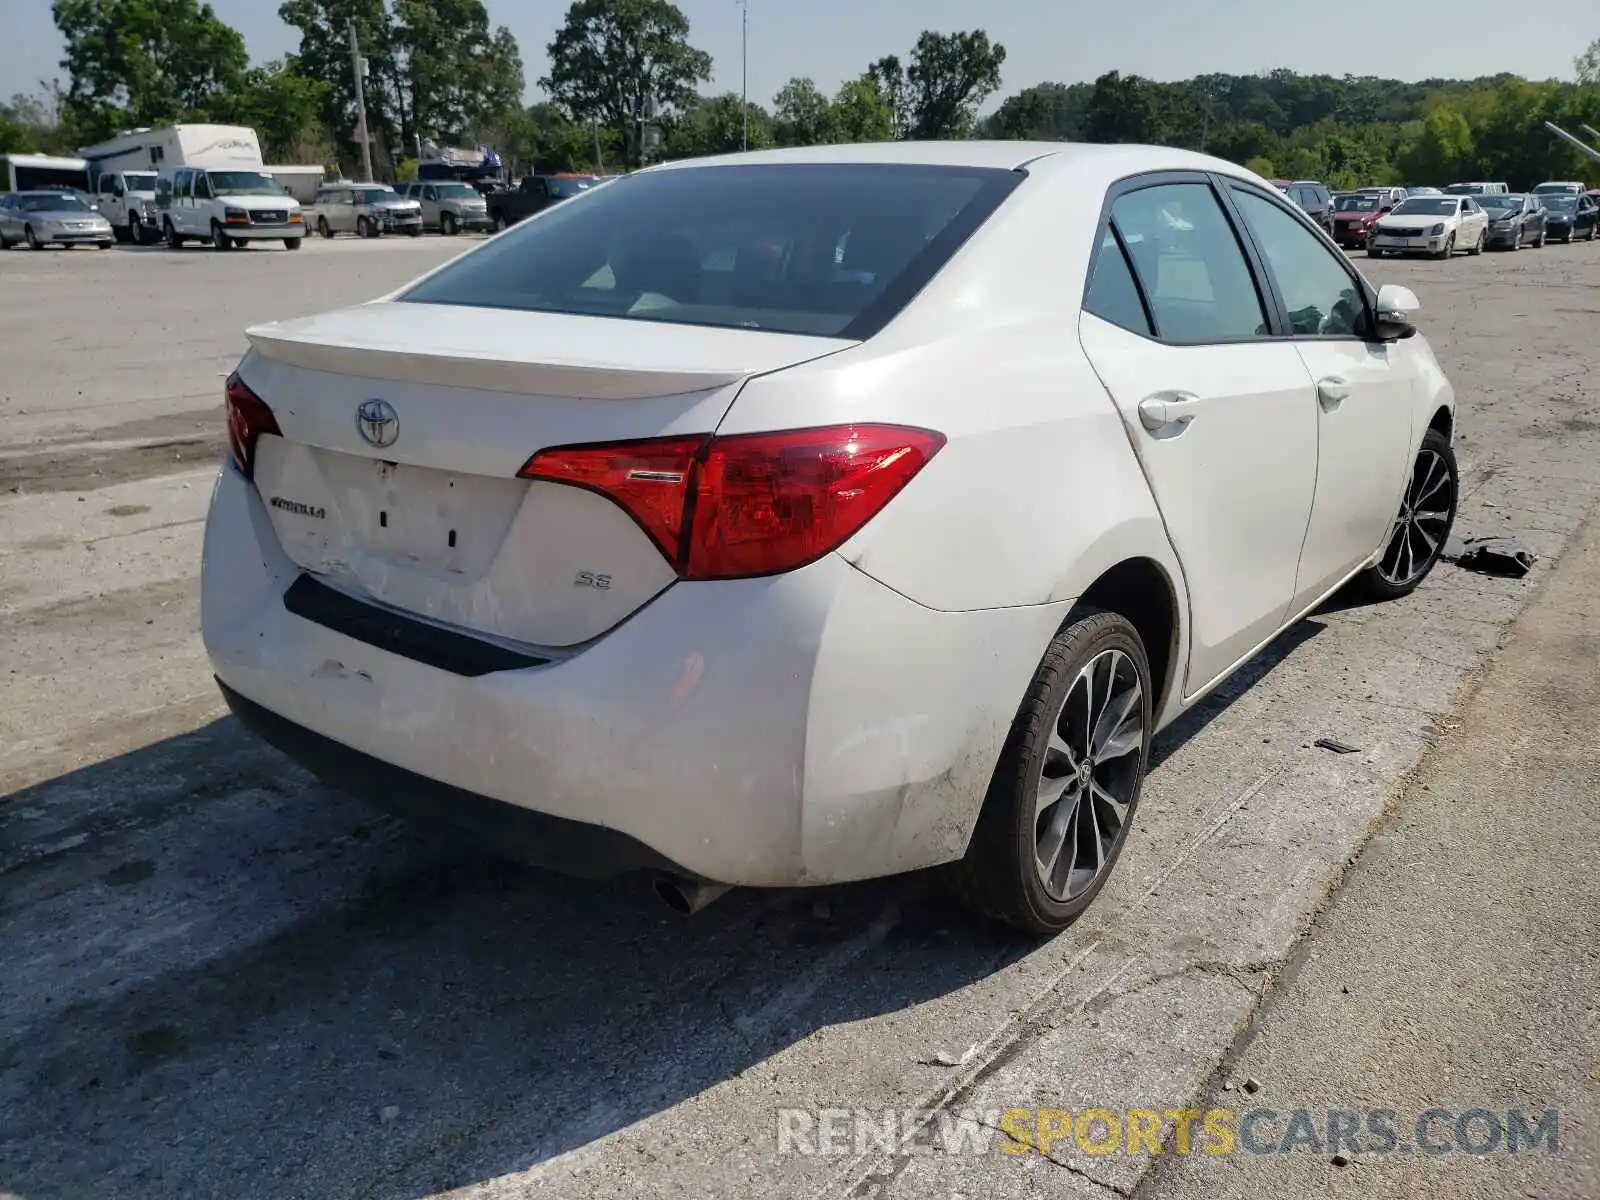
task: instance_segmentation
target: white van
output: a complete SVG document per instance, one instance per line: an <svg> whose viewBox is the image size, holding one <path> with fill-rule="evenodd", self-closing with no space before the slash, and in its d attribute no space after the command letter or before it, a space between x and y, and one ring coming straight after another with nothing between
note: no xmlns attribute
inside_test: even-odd
<svg viewBox="0 0 1600 1200"><path fill-rule="evenodd" d="M1444 194L1457 195L1500 195L1509 194L1509 189L1507 184L1503 182L1459 182L1448 185L1444 190Z"/></svg>
<svg viewBox="0 0 1600 1200"><path fill-rule="evenodd" d="M207 240L218 250L241 247L246 241L281 240L287 249L298 250L306 232L300 204L261 169L180 167L161 170L156 182L155 203L160 217L162 234L170 248L179 249L189 240Z"/></svg>

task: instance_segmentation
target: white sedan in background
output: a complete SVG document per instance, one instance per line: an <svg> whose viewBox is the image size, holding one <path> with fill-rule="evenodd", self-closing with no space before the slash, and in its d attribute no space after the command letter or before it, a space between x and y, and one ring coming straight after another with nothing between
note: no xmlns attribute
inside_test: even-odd
<svg viewBox="0 0 1600 1200"><path fill-rule="evenodd" d="M226 698L245 723L334 783L401 810L457 823L502 853L583 874L653 870L668 901L690 912L730 885L812 886L937 866L977 910L1032 931L1060 930L1094 900L1127 841L1155 734L1338 588L1356 580L1376 598L1409 594L1434 566L1455 515L1454 394L1414 322L1418 300L1404 287L1375 288L1270 184L1223 161L1169 148L910 142L787 150L666 165L627 176L532 218L377 303L259 328L225 391L232 449L212 499L203 555L203 638Z"/></svg>
<svg viewBox="0 0 1600 1200"><path fill-rule="evenodd" d="M1390 253L1423 253L1436 258L1446 258L1459 248L1475 256L1483 252L1488 236L1489 216L1477 200L1470 196L1437 195L1409 197L1384 216L1369 233L1368 254L1375 257Z"/></svg>

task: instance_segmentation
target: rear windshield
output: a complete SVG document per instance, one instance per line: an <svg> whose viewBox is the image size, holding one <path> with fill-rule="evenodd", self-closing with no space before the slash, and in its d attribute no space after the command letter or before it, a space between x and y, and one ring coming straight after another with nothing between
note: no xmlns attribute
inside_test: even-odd
<svg viewBox="0 0 1600 1200"><path fill-rule="evenodd" d="M1377 196L1369 195L1358 195L1340 198L1337 203L1337 211L1344 212L1376 212L1380 206L1380 200Z"/></svg>
<svg viewBox="0 0 1600 1200"><path fill-rule="evenodd" d="M1553 211L1566 212L1576 212L1578 196L1570 194L1563 195L1559 194L1551 195L1547 194L1541 197L1541 202L1545 208Z"/></svg>
<svg viewBox="0 0 1600 1200"><path fill-rule="evenodd" d="M426 279L399 297L405 301L597 316L865 339L896 315L1024 177L1007 170L872 164L764 164L692 167L633 174L541 213Z"/></svg>

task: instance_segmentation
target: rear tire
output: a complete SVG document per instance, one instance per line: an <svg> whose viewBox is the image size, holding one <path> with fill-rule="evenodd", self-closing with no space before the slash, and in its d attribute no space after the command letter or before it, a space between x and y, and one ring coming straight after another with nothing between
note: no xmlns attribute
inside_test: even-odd
<svg viewBox="0 0 1600 1200"><path fill-rule="evenodd" d="M1358 577L1361 590L1370 598L1379 601L1396 599L1412 593L1435 568L1453 527L1459 496L1459 471L1451 442L1440 431L1430 428L1422 441L1403 495L1401 510L1385 543L1381 559Z"/></svg>
<svg viewBox="0 0 1600 1200"><path fill-rule="evenodd" d="M983 916L1035 934L1053 934L1067 927L1089 907L1111 874L1132 824L1147 767L1153 722L1152 691L1147 655L1135 627L1119 614L1084 607L1051 642L1013 721L964 859L943 869L943 880L964 905Z"/></svg>

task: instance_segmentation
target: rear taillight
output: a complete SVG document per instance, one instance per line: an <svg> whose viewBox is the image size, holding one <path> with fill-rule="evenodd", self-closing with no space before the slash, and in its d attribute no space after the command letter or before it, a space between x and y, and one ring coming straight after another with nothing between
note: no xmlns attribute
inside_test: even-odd
<svg viewBox="0 0 1600 1200"><path fill-rule="evenodd" d="M683 578L706 580L758 576L798 569L836 548L868 522L945 445L943 434L913 427L861 424L722 437L663 438L596 446L557 447L538 452L519 473L522 477L583 487L609 497L638 521Z"/></svg>
<svg viewBox="0 0 1600 1200"><path fill-rule="evenodd" d="M234 374L229 377L225 386L225 397L228 432L235 466L245 478L252 478L257 440L261 434L281 435L280 429L270 408L262 401Z"/></svg>

